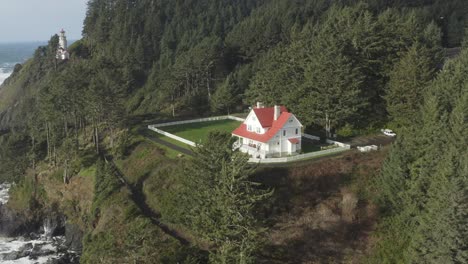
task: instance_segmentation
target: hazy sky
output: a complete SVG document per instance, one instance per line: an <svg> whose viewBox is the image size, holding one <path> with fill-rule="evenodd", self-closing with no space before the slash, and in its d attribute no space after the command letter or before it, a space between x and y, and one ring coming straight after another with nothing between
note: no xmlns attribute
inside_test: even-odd
<svg viewBox="0 0 468 264"><path fill-rule="evenodd" d="M0 0L0 42L11 42L40 41L49 40L51 36L59 32L62 27L66 30L68 39L77 39L81 38L82 27L88 0Z"/></svg>

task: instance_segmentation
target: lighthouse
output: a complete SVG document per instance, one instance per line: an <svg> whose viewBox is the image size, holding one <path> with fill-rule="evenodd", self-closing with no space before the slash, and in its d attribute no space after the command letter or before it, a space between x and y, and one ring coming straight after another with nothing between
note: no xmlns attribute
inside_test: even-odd
<svg viewBox="0 0 468 264"><path fill-rule="evenodd" d="M65 35L65 31L63 29L60 31L59 40L59 44L56 56L56 59L64 60L68 60L70 57L70 55L67 49L67 40Z"/></svg>

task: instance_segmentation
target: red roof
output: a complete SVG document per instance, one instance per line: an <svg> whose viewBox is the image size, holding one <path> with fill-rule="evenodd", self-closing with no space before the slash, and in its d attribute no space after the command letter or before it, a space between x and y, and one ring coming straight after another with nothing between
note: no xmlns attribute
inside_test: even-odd
<svg viewBox="0 0 468 264"><path fill-rule="evenodd" d="M294 144L298 144L299 142L299 138L292 138L288 139L289 141L290 142Z"/></svg>
<svg viewBox="0 0 468 264"><path fill-rule="evenodd" d="M263 128L272 127L273 125L272 126L274 119L274 107L269 107L267 108L254 108L253 110ZM280 113L287 112L287 108L285 106L281 106L280 109Z"/></svg>
<svg viewBox="0 0 468 264"><path fill-rule="evenodd" d="M277 120L273 120L273 113L270 121L271 127L265 134L256 134L258 133L248 131L246 124L242 124L236 129L231 133L234 135L246 138L265 143L275 136L276 134L284 125L292 115L290 112L284 111ZM267 108L255 108L254 110L269 109ZM263 114L268 111L258 111ZM260 120L260 116L256 113L259 120ZM265 123L268 121L264 119ZM285 110L286 108L281 107Z"/></svg>

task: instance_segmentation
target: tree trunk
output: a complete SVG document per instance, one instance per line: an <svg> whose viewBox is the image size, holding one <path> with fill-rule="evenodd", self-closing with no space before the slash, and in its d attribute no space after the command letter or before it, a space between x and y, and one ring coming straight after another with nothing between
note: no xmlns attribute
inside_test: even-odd
<svg viewBox="0 0 468 264"><path fill-rule="evenodd" d="M46 122L46 133L47 141L46 139L47 143L47 158L49 161L50 162L51 155L51 151L50 136L50 129L49 124L50 123Z"/></svg>
<svg viewBox="0 0 468 264"><path fill-rule="evenodd" d="M95 135L96 153L98 154L100 153L99 144L99 135L97 125L95 127Z"/></svg>
<svg viewBox="0 0 468 264"><path fill-rule="evenodd" d="M78 124L78 118L75 112L74 115L74 126L75 142L75 146L78 150L79 146L79 142L78 129L79 131Z"/></svg>
<svg viewBox="0 0 468 264"><path fill-rule="evenodd" d="M63 180L64 184L68 184L68 161L66 158L65 163L63 176Z"/></svg>
<svg viewBox="0 0 468 264"><path fill-rule="evenodd" d="M31 148L32 156L32 168L34 172L36 168L35 155L35 147L36 143L35 142L35 138L33 134L31 134L32 146L31 145L32 149Z"/></svg>
<svg viewBox="0 0 468 264"><path fill-rule="evenodd" d="M209 70L207 73L207 82L208 98L209 102L211 99L211 86L210 88L211 79L210 81L211 78Z"/></svg>
<svg viewBox="0 0 468 264"><path fill-rule="evenodd" d="M57 161L56 163L57 159L56 148L55 142L53 145L53 166L56 167Z"/></svg>

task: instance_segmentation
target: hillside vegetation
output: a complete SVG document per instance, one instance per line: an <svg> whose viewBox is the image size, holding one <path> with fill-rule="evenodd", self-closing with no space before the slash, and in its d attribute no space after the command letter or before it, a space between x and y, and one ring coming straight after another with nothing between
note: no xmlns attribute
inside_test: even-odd
<svg viewBox="0 0 468 264"><path fill-rule="evenodd" d="M55 61L58 38L55 34L46 46L38 48L31 59L15 68L14 74L0 87L0 181L16 182L10 206L35 225L50 214L60 214L84 232L82 263L299 263L464 263L468 261L466 218L467 191L466 166L468 41L466 35L468 4L463 0L391 0L339 1L317 0L190 0L186 1L150 0L90 0L82 38L70 47L71 60ZM142 136L145 123L244 111L257 100L269 105L282 104L296 114L308 131L324 131L328 121L333 133L346 137L374 132L383 127L393 128L399 134L394 145L371 156L354 153L304 164L295 168L257 168L247 165L247 158L231 149L230 136L219 132L211 133L194 157L180 158ZM447 60L444 49L461 46L460 56Z"/></svg>

